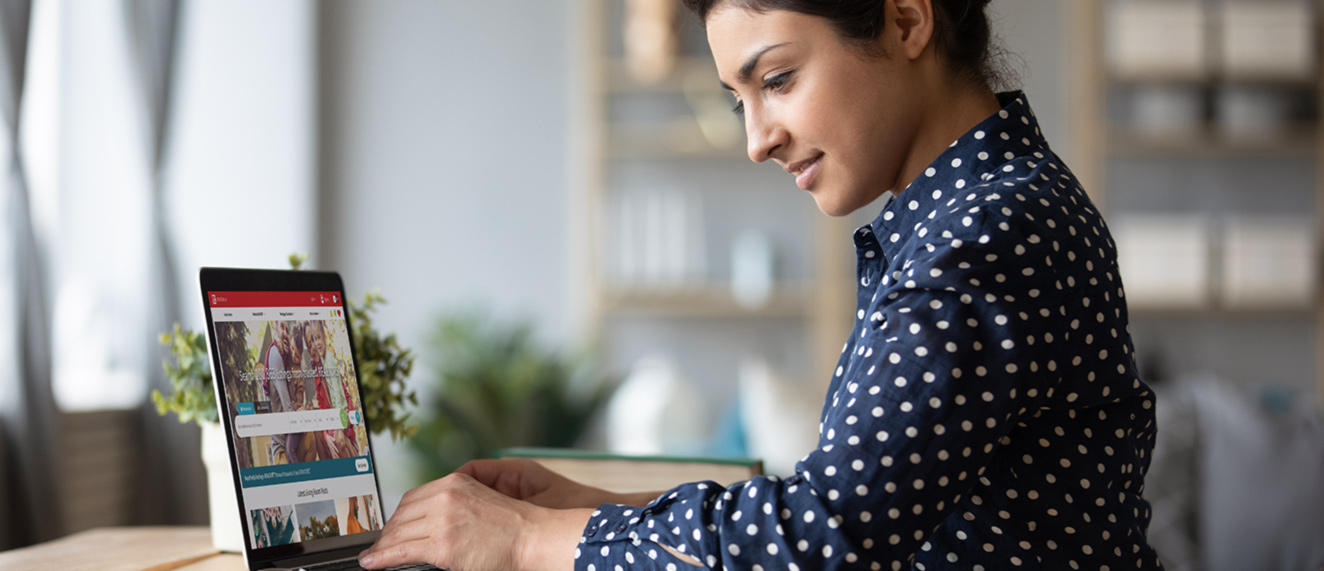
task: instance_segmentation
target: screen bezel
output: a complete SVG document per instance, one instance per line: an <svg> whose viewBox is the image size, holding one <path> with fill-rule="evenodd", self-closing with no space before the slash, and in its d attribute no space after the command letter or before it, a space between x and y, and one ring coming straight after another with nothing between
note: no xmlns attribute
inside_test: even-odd
<svg viewBox="0 0 1324 571"><path fill-rule="evenodd" d="M218 291L243 291L266 292L305 291L340 292L340 308L344 311L347 331L354 331L341 277L336 272L221 268L200 268L199 280L206 320L206 331L213 374L213 385L222 427L225 433L232 484L238 501L234 507L239 513L245 548L245 560L249 569L254 570L273 566L274 562L295 557L325 553L370 545L380 536L381 531L369 531L356 534L257 549L250 543L251 535L243 501L243 491L240 483L232 424L226 415L230 406L220 384L225 381L220 378L221 364L217 342L214 336L214 324L209 294ZM382 499L377 467L374 454L368 417L364 413L362 421L369 436L368 456L373 468L372 472L379 505ZM348 341L360 397L364 394L360 378L357 350L351 333Z"/></svg>

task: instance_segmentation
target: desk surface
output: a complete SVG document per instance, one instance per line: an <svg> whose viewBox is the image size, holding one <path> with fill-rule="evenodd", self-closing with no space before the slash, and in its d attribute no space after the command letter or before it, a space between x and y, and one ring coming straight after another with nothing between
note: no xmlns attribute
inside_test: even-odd
<svg viewBox="0 0 1324 571"><path fill-rule="evenodd" d="M242 556L235 554L222 554L212 545L210 531L205 527L123 527L90 530L53 541L25 548L0 553L0 570L61 569L71 571L240 571L244 569Z"/></svg>
<svg viewBox="0 0 1324 571"><path fill-rule="evenodd" d="M243 558L240 554L222 553L218 553L210 557L191 563L182 567L176 568L176 571L246 571L244 564Z"/></svg>

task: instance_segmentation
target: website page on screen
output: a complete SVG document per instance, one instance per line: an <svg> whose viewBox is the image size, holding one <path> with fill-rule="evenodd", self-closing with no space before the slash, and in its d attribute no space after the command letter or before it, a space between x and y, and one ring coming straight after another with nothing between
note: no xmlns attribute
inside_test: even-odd
<svg viewBox="0 0 1324 571"><path fill-rule="evenodd" d="M244 292L208 292L221 366L219 376L228 406L225 421L231 425L241 482L245 524L251 545L262 548L382 529L383 520L371 460L343 305L339 292Z"/></svg>

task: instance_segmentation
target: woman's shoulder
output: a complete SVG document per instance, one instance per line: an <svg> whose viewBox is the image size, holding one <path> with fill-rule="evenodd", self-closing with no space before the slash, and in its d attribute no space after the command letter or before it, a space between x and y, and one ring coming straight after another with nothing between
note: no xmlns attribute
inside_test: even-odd
<svg viewBox="0 0 1324 571"><path fill-rule="evenodd" d="M1024 93L1015 92L1000 95L1003 107L953 143L923 171L903 194L910 193L922 211L927 206L936 206L933 217L946 216L962 220L962 210L972 214L983 210L1023 212L1039 218L1097 216L1092 203L1071 171L1045 140Z"/></svg>
<svg viewBox="0 0 1324 571"><path fill-rule="evenodd" d="M930 214L915 227L917 232L928 226L928 233L937 231L967 240L988 241L995 239L997 234L1011 232L1025 236L1061 236L1066 239L1083 234L1101 234L1103 230L1097 209L1075 177L1057 157L1050 153L1036 153L1006 161L980 176L978 183L947 191L946 199L936 201Z"/></svg>

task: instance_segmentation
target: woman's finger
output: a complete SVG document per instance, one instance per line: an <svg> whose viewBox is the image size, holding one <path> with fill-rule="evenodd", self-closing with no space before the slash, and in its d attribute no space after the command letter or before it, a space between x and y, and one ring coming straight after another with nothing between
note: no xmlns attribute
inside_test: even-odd
<svg viewBox="0 0 1324 571"><path fill-rule="evenodd" d="M525 499L545 489L548 485L548 479L539 472L541 466L529 460L515 459L498 459L496 460L478 460L470 462L461 467L457 472L472 477L478 482L507 496L519 499Z"/></svg>
<svg viewBox="0 0 1324 571"><path fill-rule="evenodd" d="M377 569L424 562L438 564L444 559L437 551L436 543L424 538L411 540L386 546L380 547L380 542L359 556L359 564L366 569Z"/></svg>
<svg viewBox="0 0 1324 571"><path fill-rule="evenodd" d="M364 553L373 553L393 548L398 545L418 541L430 541L432 534L430 529L419 524L425 522L415 522L409 525L398 527L391 534L383 533L372 547L364 551Z"/></svg>

